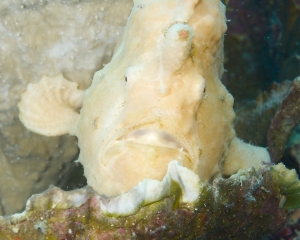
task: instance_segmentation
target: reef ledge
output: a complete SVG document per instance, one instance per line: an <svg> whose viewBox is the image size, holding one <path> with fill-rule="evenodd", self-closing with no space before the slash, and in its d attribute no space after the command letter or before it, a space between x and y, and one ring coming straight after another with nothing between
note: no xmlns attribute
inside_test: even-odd
<svg viewBox="0 0 300 240"><path fill-rule="evenodd" d="M174 181L170 181L171 193L158 201L143 203L136 212L128 216L118 217L102 212L103 198L89 186L68 192L52 186L42 194L33 195L27 202L26 209L23 213L5 217L0 217L0 239L14 240L19 239L25 240L42 239L138 239L254 239L277 230L285 223L289 210L298 208L300 204L297 199L300 194L300 182L295 171L286 169L283 164L276 165L264 165L258 170L253 169L241 170L227 179L220 178L215 180L212 184L202 184L200 194L196 201L188 204L182 202L183 189Z"/></svg>

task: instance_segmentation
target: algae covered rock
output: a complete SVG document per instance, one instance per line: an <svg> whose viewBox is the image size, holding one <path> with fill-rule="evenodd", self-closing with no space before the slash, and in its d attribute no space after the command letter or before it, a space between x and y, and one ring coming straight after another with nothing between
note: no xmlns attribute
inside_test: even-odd
<svg viewBox="0 0 300 240"><path fill-rule="evenodd" d="M300 108L299 110L300 98L299 96L300 92L300 77L296 77L293 81L286 95L278 109L271 123L270 128L268 132L268 144L271 157L273 162L278 162L282 156L289 139L291 136L294 129L296 128L300 121Z"/></svg>
<svg viewBox="0 0 300 240"><path fill-rule="evenodd" d="M199 196L193 203L183 203L182 199L183 189L174 181L170 183L171 192L158 201L141 204L137 212L123 217L111 216L103 211L103 204L106 200L89 187L69 192L65 192L56 187L52 187L42 194L33 196L27 203L26 211L21 214L0 218L0 239L9 239L90 239L204 239L257 239L280 228L284 223L289 209L293 209L300 206L299 196L300 192L300 183L294 170L287 170L283 164L272 166L263 166L258 170L253 169L241 170L236 174L227 179L217 179L211 184L202 184Z"/></svg>

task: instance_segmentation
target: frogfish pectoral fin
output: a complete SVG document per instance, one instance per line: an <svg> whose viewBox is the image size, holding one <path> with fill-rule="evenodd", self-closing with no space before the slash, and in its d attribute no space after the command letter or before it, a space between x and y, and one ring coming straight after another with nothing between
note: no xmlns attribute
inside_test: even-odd
<svg viewBox="0 0 300 240"><path fill-rule="evenodd" d="M56 136L66 134L76 135L77 123L79 119L79 115L78 110L82 107L83 101L84 91L78 89L78 84L67 80L61 74L54 77L43 76L39 82L29 84L26 91L21 95L21 100L18 104L19 112L19 118L26 128L36 133L48 136Z"/></svg>
<svg viewBox="0 0 300 240"><path fill-rule="evenodd" d="M223 164L223 169L222 174L225 176L229 176L236 173L241 169L245 169L253 167L256 169L258 169L262 163L267 163L271 161L270 156L268 152L265 148L252 145L244 142L236 136L230 144L229 149L228 155L225 160Z"/></svg>

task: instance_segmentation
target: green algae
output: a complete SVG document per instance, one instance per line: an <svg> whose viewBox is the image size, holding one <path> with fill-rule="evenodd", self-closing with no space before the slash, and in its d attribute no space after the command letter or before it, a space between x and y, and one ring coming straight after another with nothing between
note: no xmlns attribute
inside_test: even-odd
<svg viewBox="0 0 300 240"><path fill-rule="evenodd" d="M281 163L271 167L271 172L275 182L277 183L280 190L280 192L283 198L285 198L285 202L284 202L282 207L289 210L293 209L300 208L300 182L298 178L298 176L295 170L294 169L290 170L289 170Z"/></svg>

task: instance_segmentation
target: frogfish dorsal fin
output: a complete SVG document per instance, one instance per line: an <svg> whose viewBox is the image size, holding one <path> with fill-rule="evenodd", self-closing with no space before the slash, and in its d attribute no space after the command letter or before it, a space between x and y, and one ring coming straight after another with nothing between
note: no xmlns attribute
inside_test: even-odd
<svg viewBox="0 0 300 240"><path fill-rule="evenodd" d="M22 123L30 130L36 133L48 136L56 136L66 134L76 135L77 123L79 119L79 115L78 110L82 107L84 91L78 89L78 84L67 80L61 74L54 77L43 76L39 82L29 84L26 91L22 94L21 99L18 105L19 111L19 117Z"/></svg>

